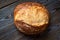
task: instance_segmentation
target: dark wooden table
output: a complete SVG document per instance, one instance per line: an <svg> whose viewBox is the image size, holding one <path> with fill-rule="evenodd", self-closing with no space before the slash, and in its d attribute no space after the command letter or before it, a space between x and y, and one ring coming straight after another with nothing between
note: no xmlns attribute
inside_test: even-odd
<svg viewBox="0 0 60 40"><path fill-rule="evenodd" d="M0 0L0 40L60 40L60 0ZM42 35L44 36L40 36L34 37L25 35L19 32L15 26L13 20L13 13L14 9L16 6L17 5L20 3L25 2L29 2L27 1L31 2L30 1L41 3L44 4L47 8L49 10L51 19L50 18L50 23L49 28L46 33L47 34Z"/></svg>

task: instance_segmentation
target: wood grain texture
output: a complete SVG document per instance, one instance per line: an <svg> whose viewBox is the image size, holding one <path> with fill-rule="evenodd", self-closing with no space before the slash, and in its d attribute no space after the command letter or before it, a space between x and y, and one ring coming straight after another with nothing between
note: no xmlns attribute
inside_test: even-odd
<svg viewBox="0 0 60 40"><path fill-rule="evenodd" d="M60 9L58 10L59 9L55 9L55 7L60 7L59 2L60 1L54 0L47 0L49 1L45 0L37 0L39 1L35 0L20 0L16 2L1 9L0 10L0 40L60 40ZM27 2L28 1L38 2L44 4L48 9L50 13L51 19L50 24L49 28L50 26L49 30L50 28L49 32L47 29L46 35L45 33L42 37L40 36L35 37L29 36L27 36L18 31L14 24L13 19L13 13L14 9L16 6L17 5L22 2ZM55 5L59 4L58 5L58 6ZM10 1L11 1L12 0L10 0ZM47 34L47 32L48 32L48 33Z"/></svg>
<svg viewBox="0 0 60 40"><path fill-rule="evenodd" d="M18 0L0 0L0 8L2 8L11 4L17 1Z"/></svg>

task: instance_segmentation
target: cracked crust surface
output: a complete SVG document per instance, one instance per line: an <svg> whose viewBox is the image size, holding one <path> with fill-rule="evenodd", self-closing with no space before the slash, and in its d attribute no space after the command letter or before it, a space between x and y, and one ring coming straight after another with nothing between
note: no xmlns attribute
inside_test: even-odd
<svg viewBox="0 0 60 40"><path fill-rule="evenodd" d="M30 29L30 31L28 31L29 33L41 31L40 30L44 30L48 24L49 22L49 15L48 15L48 12L47 9L45 8L45 6L43 6L42 4L39 4L40 3L26 2L26 3L19 4L15 9L14 11L14 21L17 27L19 26L22 27L23 30L25 30L27 32L26 30L29 30ZM35 30L35 29L39 31L31 31L33 29ZM23 24L19 23L22 22ZM36 27L36 28L33 28L33 27ZM24 23L26 24L25 26ZM18 23L17 21L19 21ZM38 27L38 29L36 29ZM20 25L20 24L22 24ZM44 26L44 25L46 25ZM18 24L19 24L19 25ZM28 24L28 25L27 25ZM23 25L24 25L24 26ZM31 25L31 26L30 25ZM42 28L41 27L42 27Z"/></svg>

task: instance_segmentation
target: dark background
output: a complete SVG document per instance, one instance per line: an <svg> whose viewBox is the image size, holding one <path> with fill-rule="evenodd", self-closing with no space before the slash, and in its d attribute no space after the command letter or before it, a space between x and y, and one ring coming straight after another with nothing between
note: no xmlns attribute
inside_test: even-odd
<svg viewBox="0 0 60 40"><path fill-rule="evenodd" d="M60 0L0 0L0 40L60 40ZM49 27L47 31L43 36L39 36L35 37L25 35L19 32L15 26L13 20L13 13L14 9L16 6L17 5L20 3L25 2L31 2L29 1L41 3L46 6L50 13L49 12L50 16L50 23L48 27Z"/></svg>

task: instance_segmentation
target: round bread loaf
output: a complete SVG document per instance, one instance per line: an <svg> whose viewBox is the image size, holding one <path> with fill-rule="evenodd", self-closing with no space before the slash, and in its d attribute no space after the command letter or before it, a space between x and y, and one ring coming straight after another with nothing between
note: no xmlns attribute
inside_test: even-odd
<svg viewBox="0 0 60 40"><path fill-rule="evenodd" d="M49 14L48 16L49 13L47 9L46 10L45 6L39 3L33 2L26 2L18 5L17 6L14 11L14 22L17 28L23 33L30 35L42 33L45 29L46 31L47 26L49 22Z"/></svg>

